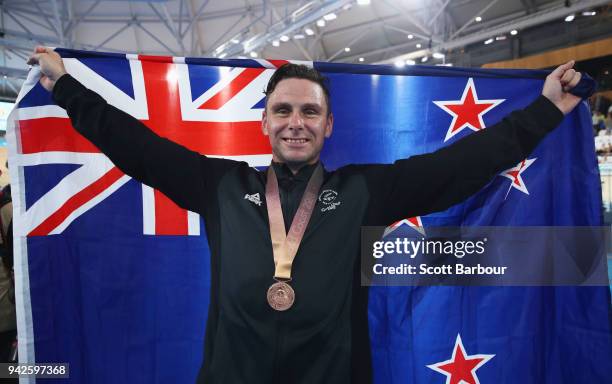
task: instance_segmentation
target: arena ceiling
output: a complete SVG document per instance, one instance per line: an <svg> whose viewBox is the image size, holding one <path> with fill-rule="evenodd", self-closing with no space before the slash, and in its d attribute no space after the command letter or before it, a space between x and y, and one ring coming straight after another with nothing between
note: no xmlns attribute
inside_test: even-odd
<svg viewBox="0 0 612 384"><path fill-rule="evenodd" d="M587 39L591 36L612 35L610 12L612 1L596 0L550 1L540 0L221 0L5 0L0 2L0 75L0 93L5 97L14 97L27 73L26 58L36 44L58 47L114 52L183 56L278 58L356 63L379 63L412 62L430 64L448 64L449 57L457 57L473 47L470 62L460 61L459 65L479 65L488 54L482 45L487 41L493 51L512 39L520 39L522 32L546 25L569 23L563 20L570 15L575 15L575 29L594 31L579 35ZM530 33L529 41L541 39L539 51L555 46L555 40L543 28L540 33Z"/></svg>

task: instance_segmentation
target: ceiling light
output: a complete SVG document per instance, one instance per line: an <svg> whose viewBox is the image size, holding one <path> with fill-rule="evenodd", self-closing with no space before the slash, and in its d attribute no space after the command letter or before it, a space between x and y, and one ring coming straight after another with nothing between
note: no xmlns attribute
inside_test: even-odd
<svg viewBox="0 0 612 384"><path fill-rule="evenodd" d="M394 65L398 68L403 68L405 66L405 62L401 60L396 60L398 61L395 61Z"/></svg>
<svg viewBox="0 0 612 384"><path fill-rule="evenodd" d="M438 59L444 59L445 57L444 53L436 52L432 54L433 58Z"/></svg>
<svg viewBox="0 0 612 384"><path fill-rule="evenodd" d="M486 45L490 44L495 40L492 38L487 39L484 43Z"/></svg>
<svg viewBox="0 0 612 384"><path fill-rule="evenodd" d="M291 18L294 23L298 18L299 18L306 14L314 4L312 3L314 2L310 2L294 11L291 15Z"/></svg>
<svg viewBox="0 0 612 384"><path fill-rule="evenodd" d="M324 19L319 19L316 24L317 24L318 27L323 27L327 24L326 23Z"/></svg>
<svg viewBox="0 0 612 384"><path fill-rule="evenodd" d="M252 52L251 50L250 55L252 58L257 58L258 56L257 52L253 51Z"/></svg>
<svg viewBox="0 0 612 384"><path fill-rule="evenodd" d="M428 61L428 56L425 56L421 58L421 62L423 63Z"/></svg>
<svg viewBox="0 0 612 384"><path fill-rule="evenodd" d="M344 50L346 52L350 52L351 50L351 48L349 47L345 47Z"/></svg>
<svg viewBox="0 0 612 384"><path fill-rule="evenodd" d="M405 64L408 65L414 65L417 63L414 60L410 59L409 59L405 61Z"/></svg>
<svg viewBox="0 0 612 384"><path fill-rule="evenodd" d="M286 35L284 35L280 37L280 41L285 42L289 41L289 37Z"/></svg>
<svg viewBox="0 0 612 384"><path fill-rule="evenodd" d="M336 19L337 17L338 16L334 13L330 13L325 15L324 14L323 19L326 21L331 21Z"/></svg>
<svg viewBox="0 0 612 384"><path fill-rule="evenodd" d="M217 54L224 50L225 46L225 44L222 44L222 45L218 47L215 49L215 53L217 53Z"/></svg>
<svg viewBox="0 0 612 384"><path fill-rule="evenodd" d="M586 16L594 16L596 15L596 11L585 11L581 13L583 14L581 15Z"/></svg>
<svg viewBox="0 0 612 384"><path fill-rule="evenodd" d="M256 39L256 36L254 36L250 38L243 43L242 43L244 51L247 52L251 50L250 47L251 43Z"/></svg>
<svg viewBox="0 0 612 384"><path fill-rule="evenodd" d="M227 55L227 53L226 54L225 52L221 54L217 57L221 59L222 59L226 57Z"/></svg>
<svg viewBox="0 0 612 384"><path fill-rule="evenodd" d="M305 28L305 30L304 30L306 34L306 35L311 36L315 34L315 32L310 28Z"/></svg>
<svg viewBox="0 0 612 384"><path fill-rule="evenodd" d="M416 48L420 48L423 46L419 43L417 43L416 46Z"/></svg>
<svg viewBox="0 0 612 384"><path fill-rule="evenodd" d="M361 56L358 60L360 61L358 62L364 62L364 58L362 57Z"/></svg>
<svg viewBox="0 0 612 384"><path fill-rule="evenodd" d="M352 8L352 4L348 3L349 4L345 4L342 9L345 11L346 11Z"/></svg>
<svg viewBox="0 0 612 384"><path fill-rule="evenodd" d="M292 37L296 40L304 39L305 37L305 35L303 34L296 34Z"/></svg>
<svg viewBox="0 0 612 384"><path fill-rule="evenodd" d="M518 34L518 31L517 30L513 30L509 33L512 35L513 35L513 36Z"/></svg>
<svg viewBox="0 0 612 384"><path fill-rule="evenodd" d="M413 34L408 34L407 37L409 39L413 39L414 38Z"/></svg>
<svg viewBox="0 0 612 384"><path fill-rule="evenodd" d="M505 40L506 38L506 36L504 35L499 36L495 37L495 40L498 41Z"/></svg>
<svg viewBox="0 0 612 384"><path fill-rule="evenodd" d="M477 22L478 22L482 21L482 17L478 16L475 18L476 23Z"/></svg>
<svg viewBox="0 0 612 384"><path fill-rule="evenodd" d="M240 40L235 38L230 41L234 44L239 44L240 42Z"/></svg>
<svg viewBox="0 0 612 384"><path fill-rule="evenodd" d="M565 19L566 22L570 22L574 20L575 18L575 14L570 14L572 15L568 15Z"/></svg>
<svg viewBox="0 0 612 384"><path fill-rule="evenodd" d="M372 2L369 0L357 0L357 4L360 5L368 5Z"/></svg>
<svg viewBox="0 0 612 384"><path fill-rule="evenodd" d="M278 40L274 40L273 39L272 44L274 47L279 47L280 43Z"/></svg>

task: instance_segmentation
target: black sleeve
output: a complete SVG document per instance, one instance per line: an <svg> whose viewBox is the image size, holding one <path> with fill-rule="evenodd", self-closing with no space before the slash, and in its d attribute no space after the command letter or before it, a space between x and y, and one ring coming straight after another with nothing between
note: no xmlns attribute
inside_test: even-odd
<svg viewBox="0 0 612 384"><path fill-rule="evenodd" d="M234 162L218 159L210 159L171 141L157 135L137 119L107 103L102 97L85 87L69 75L64 75L57 81L53 90L53 97L56 103L66 110L75 129L96 146L122 171L133 178L162 192L181 207L202 214L204 200L210 195L211 182L216 176L214 170L219 171L218 167L212 170L219 163L222 167Z"/></svg>
<svg viewBox="0 0 612 384"><path fill-rule="evenodd" d="M516 165L530 154L545 135L559 125L563 118L562 112L544 96L541 96L526 108L512 113L493 126L467 136L450 145L428 154L420 155L397 161L393 165L368 166L363 168L370 194L369 221L377 225L387 225L404 218L417 216L443 210L464 200L482 188L498 173Z"/></svg>

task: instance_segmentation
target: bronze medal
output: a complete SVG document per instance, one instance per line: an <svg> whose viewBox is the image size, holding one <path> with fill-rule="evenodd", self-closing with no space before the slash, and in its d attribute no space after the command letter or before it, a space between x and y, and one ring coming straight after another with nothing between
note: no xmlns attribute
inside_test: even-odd
<svg viewBox="0 0 612 384"><path fill-rule="evenodd" d="M267 299L270 306L275 310L280 311L284 311L289 309L293 304L295 300L295 295L294 291L290 285L285 282L279 281L270 286L267 292Z"/></svg>
<svg viewBox="0 0 612 384"><path fill-rule="evenodd" d="M267 292L267 301L274 310L285 311L292 307L295 300L295 292L287 282L291 280L291 270L292 264L317 201L317 194L323 182L324 171L319 163L310 178L288 233L286 232L281 205L277 178L271 165L268 170L268 179L266 183L266 199L275 268L274 279L278 281L271 285Z"/></svg>

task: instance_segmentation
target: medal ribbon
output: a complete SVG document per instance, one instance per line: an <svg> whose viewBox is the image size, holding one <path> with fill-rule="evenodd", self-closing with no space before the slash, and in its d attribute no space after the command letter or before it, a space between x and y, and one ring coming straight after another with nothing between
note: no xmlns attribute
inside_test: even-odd
<svg viewBox="0 0 612 384"><path fill-rule="evenodd" d="M323 168L319 163L310 178L295 215L292 222L288 233L286 233L280 200L278 182L272 164L268 169L268 174L266 186L266 202L268 214L275 266L275 271L274 278L277 280L290 280L292 264L295 257L316 203L318 192L323 182Z"/></svg>

